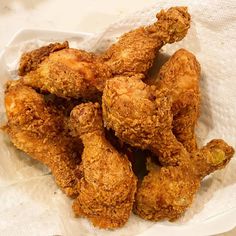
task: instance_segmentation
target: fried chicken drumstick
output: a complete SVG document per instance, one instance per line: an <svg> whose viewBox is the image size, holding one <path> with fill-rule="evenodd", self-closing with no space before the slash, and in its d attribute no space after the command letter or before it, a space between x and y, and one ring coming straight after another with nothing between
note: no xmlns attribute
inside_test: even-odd
<svg viewBox="0 0 236 236"><path fill-rule="evenodd" d="M172 100L168 89L157 90L155 86L148 86L137 77L117 77L107 81L103 94L102 100L104 124L107 128L115 131L115 135L125 142L137 148L150 150L158 156L160 161L164 165L176 165L188 156L189 154L180 142L176 138L172 132L173 115L171 110Z"/></svg>
<svg viewBox="0 0 236 236"><path fill-rule="evenodd" d="M19 75L23 77L24 84L55 94L60 97L75 98L83 97L84 98L92 98L98 96L99 92L103 90L106 80L118 75L125 74L130 74L134 75L140 73L145 74L152 65L157 52L161 47L167 43L172 43L180 40L184 38L190 26L190 16L187 11L187 7L172 7L166 11L162 11L157 14L158 21L152 25L146 27L142 27L125 34L102 55L96 55L81 50L73 49L69 49L67 43L61 44L52 44L24 54L20 60Z"/></svg>
<svg viewBox="0 0 236 236"><path fill-rule="evenodd" d="M229 146L222 140L212 140L203 148L193 153L190 159L188 159L179 166L175 166L161 167L149 161L148 166L149 172L147 176L146 175L137 191L134 212L144 219L156 221L168 219L169 220L175 220L181 216L192 203L203 178L207 175L216 170L224 168L233 156L234 152L233 148Z"/></svg>
<svg viewBox="0 0 236 236"><path fill-rule="evenodd" d="M171 57L160 69L159 74L157 78L153 84L157 86L158 89L167 88L171 91L173 102L172 106L173 120L173 132L177 139L181 142L188 152L192 152L197 149L197 145L195 135L195 126L199 115L200 105L200 91L199 87L200 71L200 65L194 55L188 51L184 49L180 49L174 53Z"/></svg>
<svg viewBox="0 0 236 236"><path fill-rule="evenodd" d="M79 195L73 204L73 208L76 215L87 217L96 226L103 228L115 228L120 227L125 224L129 217L133 206L134 199L134 195L136 191L136 178L132 171L131 165L127 157L121 154L106 140L103 125L100 107L98 103L84 103L74 108L71 113L69 125L73 136L81 138L84 145L84 150L82 156L82 168L83 176L79 182L78 187L79 191Z"/></svg>
<svg viewBox="0 0 236 236"><path fill-rule="evenodd" d="M19 74L22 77L24 84L61 97L68 98L78 98L82 97L88 99L95 98L99 93L98 89L101 83L111 76L109 68L95 55L81 50L69 48L68 43L66 42L62 44L57 43L48 45L30 52L23 54L20 61ZM54 48L58 49L58 44L62 47L58 50L53 51ZM96 81L97 88L94 86Z"/></svg>
<svg viewBox="0 0 236 236"><path fill-rule="evenodd" d="M159 49L168 43L173 43L182 40L185 36L190 26L190 16L187 11L187 7L172 7L166 11L162 10L156 15L158 20L153 24L149 26L139 28L124 34L125 35L121 36L117 43L113 44L102 56L105 62L111 69L113 75L121 75L126 74L133 75L141 73L146 74L153 64L153 62Z"/></svg>
<svg viewBox="0 0 236 236"><path fill-rule="evenodd" d="M73 197L78 196L77 185L79 176L76 174L78 170L82 148L81 141L72 138L64 128L65 118L63 114L53 106L47 105L42 95L37 93L36 91L29 87L22 85L21 82L15 81L11 81L8 85L5 94L5 104L8 121L6 125L3 127L4 131L8 134L13 144L19 149L48 166L51 170L57 184L68 196Z"/></svg>

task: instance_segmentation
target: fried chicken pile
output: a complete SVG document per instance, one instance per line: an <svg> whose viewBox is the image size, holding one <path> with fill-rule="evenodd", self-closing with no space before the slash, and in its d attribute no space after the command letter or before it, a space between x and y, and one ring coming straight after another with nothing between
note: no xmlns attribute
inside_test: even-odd
<svg viewBox="0 0 236 236"><path fill-rule="evenodd" d="M121 227L127 222L132 211L144 219L156 221L167 219L172 221L180 218L191 205L204 177L217 170L224 168L233 156L235 150L221 139L214 139L201 149L196 145L195 128L200 112L200 64L192 53L184 49L178 50L161 68L157 77L150 82L148 78L148 74L161 47L168 43L173 43L184 39L190 26L190 17L186 7L173 7L157 14L157 20L154 24L136 29L125 34L106 51L100 55L69 47L68 42L50 44L22 55L18 71L20 80L8 82L5 93L5 104L8 121L2 128L8 135L15 147L23 151L33 158L47 165L51 170L56 183L66 195L74 199L72 208L77 217L86 217L97 227L111 229ZM144 161L137 164L141 155Z"/></svg>
<svg viewBox="0 0 236 236"><path fill-rule="evenodd" d="M60 97L71 98L92 98L104 89L105 83L107 80L121 74L146 74L148 70L152 65L157 52L164 45L168 43L173 43L184 38L190 26L190 16L185 7L173 7L166 11L162 11L157 14L158 21L152 25L146 27L142 27L125 34L113 45L105 52L101 55L97 55L76 49L70 49L67 42L60 44L51 44L45 47L24 54L21 59L19 69L19 75L22 77L24 84L56 95Z"/></svg>

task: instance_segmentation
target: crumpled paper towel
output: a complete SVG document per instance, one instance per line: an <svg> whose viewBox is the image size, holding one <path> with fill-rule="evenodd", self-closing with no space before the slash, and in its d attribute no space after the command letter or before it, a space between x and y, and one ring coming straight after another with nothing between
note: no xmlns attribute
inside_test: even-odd
<svg viewBox="0 0 236 236"><path fill-rule="evenodd" d="M181 219L174 223L164 222L156 223L145 221L133 215L124 227L114 231L100 230L94 227L85 219L74 219L70 201L56 186L48 169L38 162L31 159L13 147L6 136L0 133L0 235L25 235L63 235L68 236L77 235L81 236L90 235L110 235L114 236L149 235L183 235L187 234L196 235L211 235L229 230L236 226L236 162L235 157L225 169L213 174L205 179L192 206ZM187 5L192 16L191 28L185 39L178 43L166 46L162 49L163 53L170 55L182 47L193 52L201 63L202 71L201 89L202 93L202 107L200 119L198 123L197 132L199 143L204 144L212 138L222 138L235 147L236 143L236 90L235 70L236 40L235 36L236 24L235 10L236 6L233 0L226 1L208 0L204 1L164 1L134 14L113 24L100 34L81 39L69 38L72 46L92 51L102 51L122 33L139 26L155 22L155 15L160 9L178 5ZM0 103L1 121L5 120L4 105L4 84L8 78L16 79L17 60L22 52L42 45L53 39L41 38L37 36L29 41L26 40L18 44L8 46L5 51L0 62L1 70ZM54 40L63 40L58 38Z"/></svg>

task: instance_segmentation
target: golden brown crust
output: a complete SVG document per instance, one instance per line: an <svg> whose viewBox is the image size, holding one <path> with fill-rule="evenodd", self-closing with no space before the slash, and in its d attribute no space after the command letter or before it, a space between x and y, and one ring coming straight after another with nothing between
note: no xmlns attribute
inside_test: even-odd
<svg viewBox="0 0 236 236"><path fill-rule="evenodd" d="M206 145L206 146L199 150L192 153L191 158L188 159L179 166L173 167L170 166L166 167L160 167L152 163L148 163L148 168L149 172L147 176L145 176L137 191L135 204L134 208L134 212L144 219L156 221L168 219L172 221L177 219L190 207L200 185L202 179L209 174L226 166L234 154L233 148L231 147L222 140L213 140Z"/></svg>
<svg viewBox="0 0 236 236"><path fill-rule="evenodd" d="M200 103L199 94L195 93L192 89L182 93L180 98L175 102L173 103L172 107L172 111L174 115L173 118L173 127L172 129L174 134L179 142L181 142L188 152L191 153L197 150L197 144L195 134L195 128L199 115Z"/></svg>
<svg viewBox="0 0 236 236"><path fill-rule="evenodd" d="M162 42L159 41L159 46L157 40L151 36L149 32L144 28L140 28L125 34L120 37L119 41L112 45L102 56L102 58L105 62L111 69L114 76L117 75L126 74L133 75L139 73L146 73L151 66L158 50L162 46Z"/></svg>
<svg viewBox="0 0 236 236"><path fill-rule="evenodd" d="M71 98L79 98L81 97L90 99L98 96L100 92L97 88L102 88L105 80L110 77L109 69L99 61L95 57L93 54L84 51L73 49L65 49L52 53L39 65L37 69L26 74L23 78L24 83L35 88L39 88L43 91L47 91L60 97Z"/></svg>
<svg viewBox="0 0 236 236"><path fill-rule="evenodd" d="M184 38L190 26L190 16L187 11L187 7L173 7L166 11L162 10L161 12L157 14L158 21L152 25L145 27L141 27L137 29L124 34L120 38L120 39L107 50L102 57L112 70L113 75L122 75L126 74L133 75L138 73L142 73L146 74L149 69L152 65L158 51L161 47L167 43L173 43L180 40Z"/></svg>
<svg viewBox="0 0 236 236"><path fill-rule="evenodd" d="M156 33L157 36L162 39L162 40L164 44L169 43L173 43L182 40L185 36L190 26L190 23L191 17L187 10L187 7L172 7L167 10L168 11L161 10L156 16L158 20L154 25L154 27L149 29L152 31L155 29ZM157 30L154 28L158 28L158 30Z"/></svg>
<svg viewBox="0 0 236 236"><path fill-rule="evenodd" d="M23 54L21 58L19 67L18 72L19 75L21 76L25 75L29 72L33 70L36 70L40 63L50 55L48 54L67 48L69 48L69 45L67 41L66 41L62 43L52 43L46 46L41 47L37 49Z"/></svg>
<svg viewBox="0 0 236 236"><path fill-rule="evenodd" d="M73 137L85 135L92 132L99 131L103 133L103 123L101 117L101 112L100 105L97 103L84 103L79 105L79 107L74 107L70 114L70 120L69 125L71 129L71 133Z"/></svg>
<svg viewBox="0 0 236 236"><path fill-rule="evenodd" d="M82 164L83 176L78 186L80 193L79 195L73 204L73 210L77 216L84 216L91 220L94 225L103 228L115 228L120 227L126 223L130 215L132 208L134 199L134 195L136 191L136 178L132 170L131 165L126 156L121 154L106 140L103 128L100 108L98 104L86 103L75 107L71 113L70 126L75 137L80 136L84 145L84 150L82 156Z"/></svg>
<svg viewBox="0 0 236 236"><path fill-rule="evenodd" d="M152 25L146 27L142 27L123 35L117 43L112 46L107 52L99 56L80 50L72 49L68 49L68 45L64 45L57 44L46 46L23 55L20 64L19 73L23 78L25 84L57 95L57 96L69 98L79 98L81 97L90 99L98 96L99 90L101 93L104 88L106 80L117 75L125 74L134 75L142 73L145 74L152 65L157 52L164 44L181 40L186 34L190 25L190 17L187 12L187 8L181 7L176 7L165 11L161 11L158 15L158 22Z"/></svg>
<svg viewBox="0 0 236 236"><path fill-rule="evenodd" d="M77 169L79 168L80 156L82 149L81 141L70 136L65 128L66 119L63 114L53 106L46 105L42 95L38 94L32 89L16 82L12 82L8 86L5 96L5 104L8 121L4 129L8 134L14 145L19 149L25 152L33 158L47 165L51 170L57 184L68 196L74 197L78 194L77 183L79 176L77 176Z"/></svg>
<svg viewBox="0 0 236 236"><path fill-rule="evenodd" d="M188 154L180 142L178 142L172 132L172 126L173 116L171 110L171 98L167 89L157 90L155 86L149 86L143 83L140 79L132 77L117 77L107 81L102 100L103 112L103 117L105 126L114 130L117 137L135 147L143 149L148 149L156 154L163 165L178 165L179 162L185 159Z"/></svg>
<svg viewBox="0 0 236 236"><path fill-rule="evenodd" d="M172 110L173 116L173 132L178 140L184 145L188 152L192 152L197 149L197 145L194 131L197 120L199 116L200 104L200 92L199 88L200 72L200 66L195 56L190 52L184 49L178 49L170 58L160 69L159 74L155 80L149 80L145 81L154 85L161 89L165 88L170 90L170 93L173 99Z"/></svg>
<svg viewBox="0 0 236 236"><path fill-rule="evenodd" d="M188 168L178 167L163 167L161 168L153 164L152 169L147 176L145 176L143 181L137 192L136 196L136 200L134 208L134 212L141 217L148 220L156 221L168 219L169 220L174 220L180 217L186 210L191 204L194 198L196 192L200 185L200 179L195 179L191 172Z"/></svg>
<svg viewBox="0 0 236 236"><path fill-rule="evenodd" d="M117 77L107 81L103 96L103 116L105 124L108 128L112 128L120 139L136 147L148 149L157 154L162 165L167 166L160 168L150 168L149 174L145 177L137 191L135 207L135 213L143 218L155 221L165 219L174 220L181 216L191 204L198 188L199 188L201 179L210 173L224 167L232 157L234 150L221 140L215 140L211 142L202 149L193 153L191 156L185 149L176 139L172 132L172 103L167 98L170 93L167 87L163 87L158 90L154 87L146 85L140 80L126 77ZM178 103L182 110L188 101L183 100L183 104ZM180 112L186 112L184 109ZM192 102L190 107L193 107Z"/></svg>

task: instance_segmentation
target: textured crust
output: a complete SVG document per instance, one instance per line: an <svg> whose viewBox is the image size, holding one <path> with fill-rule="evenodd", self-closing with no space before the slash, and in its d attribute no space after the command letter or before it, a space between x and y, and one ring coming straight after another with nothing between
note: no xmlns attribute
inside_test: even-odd
<svg viewBox="0 0 236 236"><path fill-rule="evenodd" d="M125 156L116 151L112 145L106 140L103 128L101 112L99 105L91 103L86 103L75 107L71 112L70 121L70 127L74 136L80 136L84 145L84 150L82 156L82 164L83 176L79 183L79 195L73 204L74 213L78 216L84 216L91 220L94 225L103 228L115 228L120 227L126 223L132 210L134 199L134 195L136 191L136 178L132 170L131 164Z"/></svg>
<svg viewBox="0 0 236 236"><path fill-rule="evenodd" d="M172 132L172 128L173 116L172 111L173 107L169 96L172 92L166 87L162 87L158 89L154 86L149 86L143 83L140 79L131 77L117 77L107 81L103 96L103 117L105 126L114 130L116 135L122 140L135 147L152 150L159 158L159 162L166 167L154 167L149 168L149 174L145 177L137 191L134 212L143 218L155 221L165 219L174 220L181 216L191 204L200 185L201 179L215 170L223 168L229 161L232 157L234 152L233 148L229 146L222 140L214 140L207 145L202 150L194 151L190 155L182 145L175 137ZM183 101L184 105L178 102L177 105L181 107L181 112L188 112L183 109L187 103L187 92ZM177 115L181 118L183 118L178 112ZM195 107L191 103L189 107ZM180 125L182 121L177 121ZM191 90L186 91L191 93Z"/></svg>
<svg viewBox="0 0 236 236"><path fill-rule="evenodd" d="M164 12L163 10L157 14L158 21L152 25L146 27L142 27L135 30L129 32L120 37L117 43L113 44L102 57L112 70L113 75L119 75L126 74L133 75L139 73L146 73L152 65L157 52L164 44L169 43L173 43L180 40L184 38L190 26L190 16L187 11L187 7L173 7Z"/></svg>
<svg viewBox="0 0 236 236"><path fill-rule="evenodd" d="M38 49L23 55L21 61L19 71L19 75L23 76L24 83L37 89L55 94L60 97L73 98L86 98L90 99L99 97L99 93L104 89L105 81L117 75L124 74L135 75L140 73L145 74L152 65L157 52L164 44L181 40L186 34L190 25L190 17L185 7L175 7L166 11L162 11L157 15L158 21L154 24L146 27L142 27L123 35L116 44L110 47L107 52L99 56L79 50L68 49L68 43L60 44L54 44L44 47Z"/></svg>
<svg viewBox="0 0 236 236"><path fill-rule="evenodd" d="M158 89L169 89L171 95L173 99L172 110L173 116L173 132L178 140L184 145L188 152L194 152L197 148L196 140L194 131L197 120L199 116L200 104L200 92L199 88L200 72L200 66L195 56L190 52L184 49L178 49L170 58L160 69L159 74L155 80L145 81L150 84L150 83L158 87Z"/></svg>
<svg viewBox="0 0 236 236"><path fill-rule="evenodd" d="M24 83L31 86L35 88L39 88L44 91L47 91L60 97L71 98L93 98L99 96L99 90L96 88L102 88L105 80L110 77L109 69L95 58L93 54L83 51L74 49L65 49L60 51L50 54L38 67L35 71L32 71L24 76L23 79Z"/></svg>
<svg viewBox="0 0 236 236"><path fill-rule="evenodd" d="M25 86L18 82L11 82L8 86L5 97L5 103L8 121L4 129L8 134L11 140L16 147L29 155L33 158L47 165L51 170L57 184L68 196L73 197L78 196L77 183L79 178L79 174L78 170L80 161L80 157L82 150L82 145L80 140L72 138L65 129L65 118L62 112L58 111L54 106L48 106L46 105L42 95L38 94L31 88Z"/></svg>
<svg viewBox="0 0 236 236"><path fill-rule="evenodd" d="M189 153L193 152L198 149L197 148L197 144L195 134L195 128L199 115L200 103L199 94L195 93L192 89L182 93L180 98L175 102L173 103L172 107L172 111L174 115L173 118L173 127L172 129L174 134L179 142L181 142L186 149Z"/></svg>
<svg viewBox="0 0 236 236"><path fill-rule="evenodd" d="M225 167L233 156L234 152L233 148L228 145L222 140L213 140L206 145L206 146L192 154L191 158L187 160L179 166L175 167L167 166L169 167L160 167L152 163L148 163L149 174L145 176L140 186L137 191L134 212L145 219L156 221L167 219L170 220L175 220L181 216L190 207L199 188L201 180L207 175L217 170Z"/></svg>
<svg viewBox="0 0 236 236"><path fill-rule="evenodd" d="M157 221L167 219L174 220L180 217L186 210L191 204L198 189L200 185L200 179L195 179L192 173L188 168L176 167L163 167L161 168L152 163L152 169L147 176L145 176L140 187L137 192L136 196L136 200L134 208L134 213L145 219L150 220Z"/></svg>
<svg viewBox="0 0 236 236"><path fill-rule="evenodd" d="M111 69L113 75L117 75L126 74L133 75L139 73L146 73L152 65L157 52L163 45L162 41L158 40L150 35L150 33L144 28L140 28L125 34L120 38L118 42L111 46L108 50L102 57L105 62Z"/></svg>
<svg viewBox="0 0 236 236"><path fill-rule="evenodd" d="M188 154L180 142L178 142L172 132L172 126L173 116L171 110L171 98L170 98L168 89L157 90L155 86L149 86L145 84L137 78L131 77L117 77L108 81L107 81L102 100L103 110L103 117L105 126L114 130L116 135L123 141L124 141L135 147L143 149L148 149L156 154L163 165L176 165L181 161L185 159Z"/></svg>
<svg viewBox="0 0 236 236"><path fill-rule="evenodd" d="M21 58L19 67L18 72L19 75L21 76L25 75L29 72L33 70L36 70L41 62L49 56L51 52L52 53L66 48L69 48L69 45L67 41L63 42L65 43L52 43L46 46L44 46L40 48L23 54Z"/></svg>

